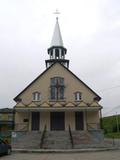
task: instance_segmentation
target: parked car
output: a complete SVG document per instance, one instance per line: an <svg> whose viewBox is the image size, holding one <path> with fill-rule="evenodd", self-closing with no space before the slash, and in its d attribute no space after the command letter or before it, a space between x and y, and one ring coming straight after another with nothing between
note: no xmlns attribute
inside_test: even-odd
<svg viewBox="0 0 120 160"><path fill-rule="evenodd" d="M11 154L12 148L10 144L7 144L9 143L1 139L0 140L0 155L6 155L4 154L8 155Z"/></svg>

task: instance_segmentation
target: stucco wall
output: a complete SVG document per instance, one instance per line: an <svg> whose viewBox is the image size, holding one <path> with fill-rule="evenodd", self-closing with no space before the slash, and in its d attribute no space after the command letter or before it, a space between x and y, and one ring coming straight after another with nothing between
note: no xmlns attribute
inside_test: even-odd
<svg viewBox="0 0 120 160"><path fill-rule="evenodd" d="M71 128L71 130L75 130L75 113L73 112L65 112L65 130L68 130L69 124Z"/></svg>
<svg viewBox="0 0 120 160"><path fill-rule="evenodd" d="M97 129L97 124L99 124L99 112L97 111L92 112L88 111L90 112L84 112L83 116L84 120L84 130L88 129L87 128L86 123L90 125L92 125L90 126ZM50 112L41 112L40 115L40 131L43 131L46 124L47 128L48 132L50 129ZM69 124L71 128L71 130L75 130L75 112L71 112L69 111L70 112L65 112L65 130L68 130ZM31 117L30 115L32 114L28 113L16 113L16 118L15 116L16 122L16 123L20 123L18 124L22 123L23 125L27 123L23 122L23 119L28 118L29 120L29 130L31 130Z"/></svg>
<svg viewBox="0 0 120 160"><path fill-rule="evenodd" d="M22 128L24 128L26 126L26 128L30 126L27 126L28 125L30 124L29 119L30 121L30 113L26 112L16 112L15 115L15 130L22 130ZM24 122L24 119L28 119L28 122Z"/></svg>
<svg viewBox="0 0 120 160"><path fill-rule="evenodd" d="M50 112L41 112L40 115L40 130L44 130L45 124L46 126L48 131L49 129L50 131Z"/></svg>
<svg viewBox="0 0 120 160"><path fill-rule="evenodd" d="M96 130L99 126L100 121L99 116L99 111L94 111L92 112L87 112L86 116L87 114L86 119L88 126L89 124L88 128L92 127L90 128L96 128Z"/></svg>
<svg viewBox="0 0 120 160"><path fill-rule="evenodd" d="M69 72L59 64L57 63L46 72L26 90L20 95L20 99L21 98L23 103L26 104L26 105L31 103L32 101L32 93L36 91L40 92L42 96L41 103L44 101L49 101L50 95L50 78L57 76L64 77L65 87L65 100L68 101L73 101L74 103L75 99L74 94L76 91L80 91L82 94L82 100L87 103L91 103L96 95L84 85Z"/></svg>
<svg viewBox="0 0 120 160"><path fill-rule="evenodd" d="M15 115L15 122L18 123L24 123L23 120L25 119L29 119L29 113L27 112L16 112Z"/></svg>

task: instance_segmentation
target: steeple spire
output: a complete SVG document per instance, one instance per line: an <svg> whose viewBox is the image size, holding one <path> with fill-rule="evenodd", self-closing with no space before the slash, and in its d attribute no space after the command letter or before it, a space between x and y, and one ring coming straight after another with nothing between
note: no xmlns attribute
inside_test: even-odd
<svg viewBox="0 0 120 160"><path fill-rule="evenodd" d="M62 46L63 48L63 42L60 30L58 19L58 17L56 17L56 22L53 35L51 43L51 47L54 46Z"/></svg>
<svg viewBox="0 0 120 160"><path fill-rule="evenodd" d="M56 22L54 30L52 39L50 48L48 48L48 53L50 57L50 59L45 61L46 62L46 66L47 68L51 66L53 64L57 62L63 65L68 68L69 68L69 60L67 60L65 59L65 55L67 51L67 49L63 46L63 42L60 30L58 19L58 17L56 17ZM56 14L58 14L57 12Z"/></svg>

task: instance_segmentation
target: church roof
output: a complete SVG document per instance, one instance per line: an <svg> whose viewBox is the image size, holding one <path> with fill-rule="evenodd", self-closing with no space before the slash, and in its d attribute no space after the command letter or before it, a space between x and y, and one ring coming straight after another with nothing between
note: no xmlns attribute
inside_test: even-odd
<svg viewBox="0 0 120 160"><path fill-rule="evenodd" d="M59 46L63 47L63 42L61 34L59 25L58 18L56 18L56 22L53 35L51 43L51 47L55 46Z"/></svg>
<svg viewBox="0 0 120 160"><path fill-rule="evenodd" d="M58 62L57 62L53 64L48 68L44 71L34 80L22 91L13 99L16 101L18 100L20 95L25 91L34 83L36 82L34 81L36 81L49 70L57 63L61 65L63 68L69 72L71 73L69 74L71 74L77 79L84 85L92 92L95 94L97 99L100 100L101 100L101 97L96 93L89 87L81 80L72 72L67 68L63 65Z"/></svg>

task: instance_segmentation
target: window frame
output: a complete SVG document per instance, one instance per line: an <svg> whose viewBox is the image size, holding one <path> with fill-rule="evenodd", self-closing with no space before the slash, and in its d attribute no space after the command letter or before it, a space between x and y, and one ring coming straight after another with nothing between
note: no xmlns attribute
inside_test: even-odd
<svg viewBox="0 0 120 160"><path fill-rule="evenodd" d="M82 99L82 93L79 91L75 92L74 95L75 101L81 101Z"/></svg>
<svg viewBox="0 0 120 160"><path fill-rule="evenodd" d="M37 101L41 101L41 93L36 91L37 92L33 92L32 95L32 101L36 102Z"/></svg>
<svg viewBox="0 0 120 160"><path fill-rule="evenodd" d="M64 82L64 78L62 77L52 77L50 80L50 100L54 101L59 100L64 100L65 99L64 96L64 89L65 87Z"/></svg>

